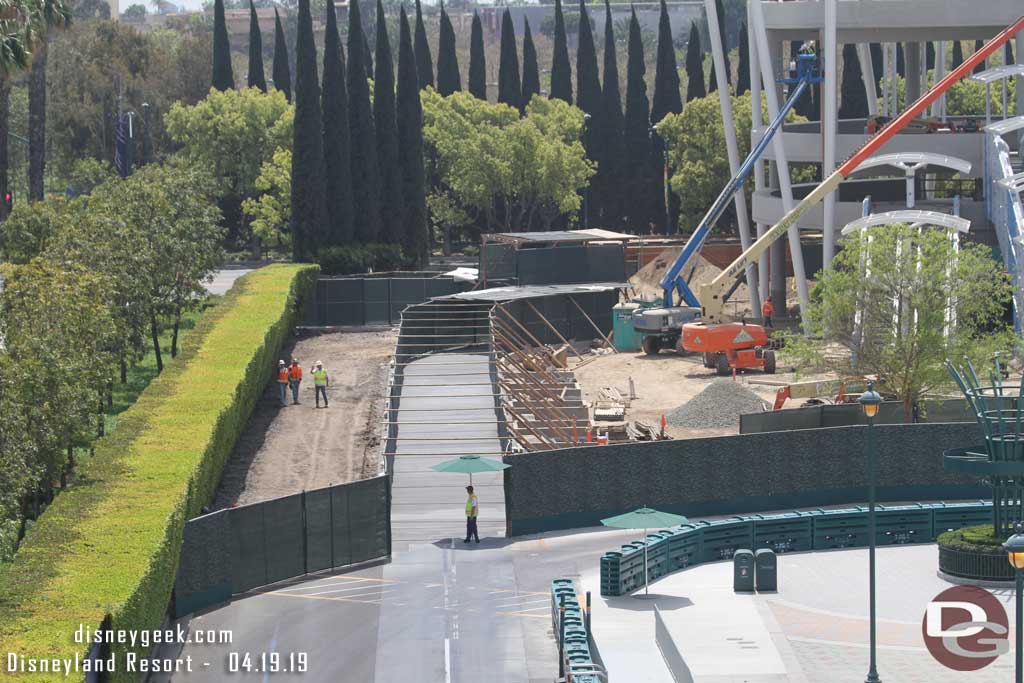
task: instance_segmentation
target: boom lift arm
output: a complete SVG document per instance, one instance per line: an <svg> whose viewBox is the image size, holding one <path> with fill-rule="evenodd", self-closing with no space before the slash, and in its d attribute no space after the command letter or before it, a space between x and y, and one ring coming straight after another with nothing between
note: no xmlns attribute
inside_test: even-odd
<svg viewBox="0 0 1024 683"><path fill-rule="evenodd" d="M674 305L673 291L678 292L682 304L698 308L701 304L682 276L683 271L694 256L700 252L712 228L725 211L737 192L741 191L744 183L757 161L782 125L787 115L796 104L810 83L822 80L818 72L816 54L799 54L797 61L797 79L783 81L796 85L790 97L740 166L736 174L723 189L697 227L672 265L666 272L660 283L664 296L664 306L669 307Z"/></svg>
<svg viewBox="0 0 1024 683"><path fill-rule="evenodd" d="M970 73L976 65L983 61L1024 28L1024 16L1021 16L924 94L907 109L865 142L855 153L759 238L712 281L698 286L698 298L702 304L702 322L706 325L724 322L725 293L733 280L743 272L748 264L756 260L806 212L836 188L857 169L860 163L871 156L912 120L918 116L954 84Z"/></svg>

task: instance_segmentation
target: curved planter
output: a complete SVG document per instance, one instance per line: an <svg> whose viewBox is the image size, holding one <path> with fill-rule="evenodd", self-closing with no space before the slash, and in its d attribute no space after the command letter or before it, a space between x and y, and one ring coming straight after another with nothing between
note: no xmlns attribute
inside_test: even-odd
<svg viewBox="0 0 1024 683"><path fill-rule="evenodd" d="M950 576L977 581L986 581L1009 582L1014 580L1013 570L1009 563L1005 552L968 551L944 547L940 544L939 549L939 567L940 571Z"/></svg>

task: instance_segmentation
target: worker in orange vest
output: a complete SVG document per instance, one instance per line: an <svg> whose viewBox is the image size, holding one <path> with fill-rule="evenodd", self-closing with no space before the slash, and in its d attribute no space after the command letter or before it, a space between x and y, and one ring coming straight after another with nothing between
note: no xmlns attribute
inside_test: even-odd
<svg viewBox="0 0 1024 683"><path fill-rule="evenodd" d="M279 398L281 406L287 405L286 401L289 378L288 368L285 361L283 359L279 361L277 373L277 381L279 389Z"/></svg>
<svg viewBox="0 0 1024 683"><path fill-rule="evenodd" d="M774 315L774 306L771 297L767 297L763 303L761 311L763 320L763 324L765 328L773 328L772 316Z"/></svg>
<svg viewBox="0 0 1024 683"><path fill-rule="evenodd" d="M299 390L302 379L302 371L297 359L292 358L291 366L288 369L288 378L293 397L293 405L299 404Z"/></svg>

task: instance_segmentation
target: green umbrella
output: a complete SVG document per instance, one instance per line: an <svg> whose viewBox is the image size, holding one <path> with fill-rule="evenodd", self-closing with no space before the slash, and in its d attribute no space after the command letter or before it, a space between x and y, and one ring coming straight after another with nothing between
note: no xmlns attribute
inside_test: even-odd
<svg viewBox="0 0 1024 683"><path fill-rule="evenodd" d="M664 528L684 524L688 522L687 518L683 516L660 511L648 507L644 507L633 511L601 520L603 525L614 528L629 529L644 529L644 565L645 595L648 595L647 566L647 530L653 528Z"/></svg>
<svg viewBox="0 0 1024 683"><path fill-rule="evenodd" d="M486 458L476 455L464 455L457 458L439 463L431 467L432 470L440 472L465 473L469 474L470 485L472 485L472 473L500 471L511 466L493 459Z"/></svg>

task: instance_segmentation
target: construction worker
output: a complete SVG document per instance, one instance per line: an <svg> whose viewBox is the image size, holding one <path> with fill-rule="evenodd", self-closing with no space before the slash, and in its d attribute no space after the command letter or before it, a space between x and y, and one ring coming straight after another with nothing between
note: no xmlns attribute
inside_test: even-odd
<svg viewBox="0 0 1024 683"><path fill-rule="evenodd" d="M288 369L288 379L291 387L293 398L293 405L299 404L299 390L302 379L302 371L300 366L298 360L293 358L290 366Z"/></svg>
<svg viewBox="0 0 1024 683"><path fill-rule="evenodd" d="M477 519L479 511L479 504L477 496L475 495L473 485L466 486L467 495L467 499L465 508L467 520L467 533L463 543L469 543L471 538L475 538L476 543L480 543L477 526Z"/></svg>
<svg viewBox="0 0 1024 683"><path fill-rule="evenodd" d="M772 316L774 315L774 306L771 297L767 297L763 303L761 311L763 320L763 324L765 328L773 328Z"/></svg>
<svg viewBox="0 0 1024 683"><path fill-rule="evenodd" d="M329 384L329 378L327 373L323 366L322 361L317 360L311 372L314 379L316 408L319 408L319 399L322 394L324 402L324 407L328 408L327 388Z"/></svg>
<svg viewBox="0 0 1024 683"><path fill-rule="evenodd" d="M277 379L279 390L279 398L281 406L287 405L286 401L287 393L287 389L289 381L289 375L288 368L285 361L283 359L279 361L277 375Z"/></svg>

